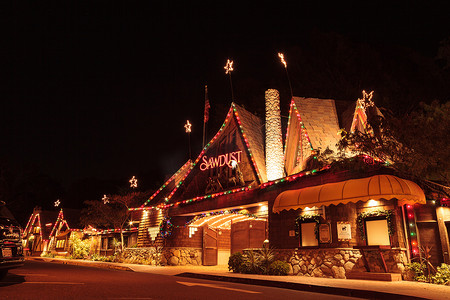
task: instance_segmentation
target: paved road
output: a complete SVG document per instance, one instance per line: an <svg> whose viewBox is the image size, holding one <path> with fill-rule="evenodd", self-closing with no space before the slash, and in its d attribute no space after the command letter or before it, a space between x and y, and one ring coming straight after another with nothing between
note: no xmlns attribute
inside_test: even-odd
<svg viewBox="0 0 450 300"><path fill-rule="evenodd" d="M118 299L212 299L216 300L223 299L231 300L248 299L355 299L346 297L289 290L259 286L202 280L189 278L114 270L32 261L26 261L25 266L21 268L12 270L4 280L0 282L0 299Z"/></svg>

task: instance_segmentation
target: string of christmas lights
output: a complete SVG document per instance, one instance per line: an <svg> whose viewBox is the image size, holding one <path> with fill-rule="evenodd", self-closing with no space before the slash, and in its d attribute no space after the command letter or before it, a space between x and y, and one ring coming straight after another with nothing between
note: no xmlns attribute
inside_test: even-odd
<svg viewBox="0 0 450 300"><path fill-rule="evenodd" d="M189 165L190 166L192 162L190 161L192 160L188 160L180 169L163 184L143 205L141 205L141 208L145 206L159 194L173 179Z"/></svg>
<svg viewBox="0 0 450 300"><path fill-rule="evenodd" d="M149 210L156 209L165 209L183 204L186 204L199 201L206 199L213 198L224 195L253 190L260 189L264 189L267 187L288 181L289 182L297 179L304 176L312 175L318 172L320 170L315 169L308 171L302 172L272 181L266 182L262 184L258 187L253 187L249 186L226 191L223 191L218 193L201 196L169 204L162 204L155 206L148 207L130 208L128 209L131 211ZM328 166L323 168L326 169L330 167Z"/></svg>
<svg viewBox="0 0 450 300"><path fill-rule="evenodd" d="M408 229L410 237L410 244L413 257L414 256L418 256L419 254L419 249L417 236L416 229L416 225L414 209L413 205L406 205L406 215L407 217Z"/></svg>
<svg viewBox="0 0 450 300"><path fill-rule="evenodd" d="M256 171L259 181L263 182L261 178L260 172L257 166L253 156L248 141L241 123L239 115L237 111L234 103L232 103L232 106L229 111L224 122L219 130L216 134L204 148L200 154L196 159L191 165L190 169L185 175L177 184L167 197L166 202L168 202L183 183L186 178L194 168L200 160L206 151L211 145L220 135L225 128L228 123L233 115L235 116L239 126L240 131L247 147L248 153L254 167ZM182 201L168 205L161 204L156 206L152 206L147 208L148 209L165 208L181 204L182 202L186 203L186 201L190 202L195 201L196 197L192 199ZM168 184L169 180L153 195L149 199L145 204L138 208L130 209L128 210L142 210L146 204L150 202L156 195L158 193ZM212 196L210 195L204 196L205 197ZM247 189L246 187L241 189ZM227 191L228 194L231 191Z"/></svg>
<svg viewBox="0 0 450 300"><path fill-rule="evenodd" d="M68 230L70 230L70 228L67 222L64 217L63 213L63 209L61 209L58 215L57 219L49 236L49 238L51 238L56 229L57 224L61 221L63 224L60 228L60 229L65 225L66 225Z"/></svg>

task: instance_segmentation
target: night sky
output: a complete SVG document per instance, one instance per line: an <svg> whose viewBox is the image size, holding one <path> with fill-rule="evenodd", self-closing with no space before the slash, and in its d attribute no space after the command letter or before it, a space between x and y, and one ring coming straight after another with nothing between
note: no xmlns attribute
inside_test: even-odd
<svg viewBox="0 0 450 300"><path fill-rule="evenodd" d="M201 4L180 4L176 1L158 1L165 4L141 7L138 2L125 2L117 6L108 1L68 4L16 3L1 21L5 32L1 49L2 72L0 122L0 163L9 167L19 180L21 170L34 167L62 186L62 198L66 196L71 187L84 178L121 181L124 185L135 174L145 188L154 188L188 159L188 140L183 126L188 118L194 126L191 137L193 157L200 153L204 102L204 85L208 84L211 107L211 121L209 125L209 139L213 136L223 121L231 100L229 80L222 69L228 57L235 61L235 69L232 76L236 102L263 116L264 89L279 88L282 96L282 114L287 115L289 96L286 74L276 55L278 51L284 52L288 62L295 61L295 65L288 65L295 95L300 96L354 100L361 95L361 90L380 86L380 103L392 96L387 87L391 79L372 78L359 72L367 72L365 61L373 61L370 56L360 59L359 54L367 49L382 61L384 67L397 60L398 49L416 58L417 66L403 65L397 68L395 79L403 78L402 71L417 74L416 82L422 82L421 69L432 73L445 83L418 91L430 96L422 101L448 97L445 81L434 64L440 41L450 36L447 10L443 7L431 6L427 2L393 1L387 5L377 4L370 6L357 2L330 6L306 4L313 1L292 1L287 4L275 4L264 1L246 5L225 1L212 1ZM326 51L329 36L345 41L350 61L359 61L359 69L350 68L348 76L342 70L343 78L364 78L361 82L352 81L343 89L333 87L329 78L319 76L328 72L322 64L324 60L314 55L319 39ZM369 66L384 75L383 66ZM397 90L403 90L411 82L402 82ZM111 193L107 190L82 197L98 197L98 193ZM325 52L316 54L331 56ZM80 203L87 199L76 199Z"/></svg>

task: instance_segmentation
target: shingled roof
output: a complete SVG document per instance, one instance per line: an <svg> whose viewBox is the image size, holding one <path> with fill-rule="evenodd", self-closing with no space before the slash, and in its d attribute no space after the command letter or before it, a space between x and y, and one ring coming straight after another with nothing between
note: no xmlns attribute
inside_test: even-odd
<svg viewBox="0 0 450 300"><path fill-rule="evenodd" d="M249 146L260 174L262 182L267 182L267 178L265 161L264 142L264 133L263 124L260 118L254 115L246 110L242 107L236 104L234 104L237 112L245 135L248 141Z"/></svg>
<svg viewBox="0 0 450 300"><path fill-rule="evenodd" d="M28 236L28 234L32 233L32 229L40 225L40 231L43 240L48 240L53 226L57 219L59 211L43 211L39 208L35 208L30 218L29 223L25 229L24 235ZM47 223L50 226L46 226Z"/></svg>
<svg viewBox="0 0 450 300"><path fill-rule="evenodd" d="M336 151L336 145L339 141L339 137L338 133L340 129L334 99L305 98L301 97L293 97L294 101L309 137L313 148L316 149L320 148L323 152L328 146L331 150Z"/></svg>
<svg viewBox="0 0 450 300"><path fill-rule="evenodd" d="M141 207L155 205L159 204L174 191L174 190L182 181L186 177L187 173L191 170L192 162L190 159L178 170L148 199Z"/></svg>

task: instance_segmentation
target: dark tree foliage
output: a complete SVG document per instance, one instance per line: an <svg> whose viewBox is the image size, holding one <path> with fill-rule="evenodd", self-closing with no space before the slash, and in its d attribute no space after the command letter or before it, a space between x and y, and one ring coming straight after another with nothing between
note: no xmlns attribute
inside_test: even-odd
<svg viewBox="0 0 450 300"><path fill-rule="evenodd" d="M342 150L348 149L360 154L367 154L387 162L393 168L400 173L413 178L424 187L448 196L448 189L442 188L432 182L448 187L450 186L450 135L450 102L442 103L435 101L430 104L421 103L420 108L412 112L397 116L387 112L371 122L369 117L369 133L364 133L357 131L353 133L344 132L338 147Z"/></svg>
<svg viewBox="0 0 450 300"><path fill-rule="evenodd" d="M107 195L108 199L107 201L99 200L89 200L85 201L86 208L82 212L81 223L85 226L92 226L99 229L121 229L121 247L123 248L123 231L126 227L130 217L130 213L129 208L140 206L149 197L149 192L144 192L134 191L128 193L111 195Z"/></svg>

